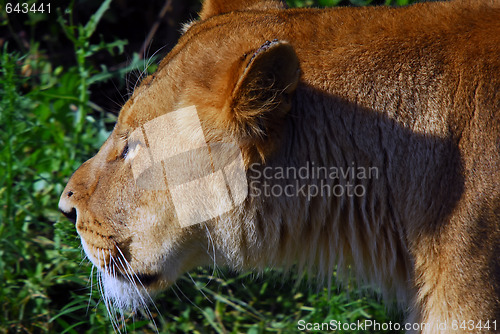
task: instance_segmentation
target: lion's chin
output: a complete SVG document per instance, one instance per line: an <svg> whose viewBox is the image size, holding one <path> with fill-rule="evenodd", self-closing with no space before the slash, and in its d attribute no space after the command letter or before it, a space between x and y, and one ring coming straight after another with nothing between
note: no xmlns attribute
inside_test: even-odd
<svg viewBox="0 0 500 334"><path fill-rule="evenodd" d="M133 270L120 252L120 257L108 259L108 263L103 269L100 265L100 260L93 255L86 241L82 239L82 245L87 257L98 271L98 283L107 306L112 306L121 310L136 310L140 308L146 308L148 304L153 304L153 297L161 291L172 285L159 274L131 273L121 269L125 268Z"/></svg>
<svg viewBox="0 0 500 334"><path fill-rule="evenodd" d="M159 282L159 276L151 275L143 275L139 274L135 275L134 279L121 276L112 275L104 271L100 271L102 292L106 304L110 304L121 310L129 310L133 311L142 308L147 308L148 305L153 304L153 299L155 295L162 290L160 286L164 285Z"/></svg>

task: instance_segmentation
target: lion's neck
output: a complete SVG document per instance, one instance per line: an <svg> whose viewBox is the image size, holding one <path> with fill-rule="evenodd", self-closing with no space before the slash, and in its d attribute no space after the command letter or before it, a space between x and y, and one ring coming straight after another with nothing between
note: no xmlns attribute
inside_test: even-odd
<svg viewBox="0 0 500 334"><path fill-rule="evenodd" d="M403 291L390 291L397 281L408 281L411 270L410 254L407 243L407 222L411 220L418 225L421 220L432 219L434 213L431 209L432 204L418 199L426 190L421 184L423 176L417 173L430 157L420 154L429 150L429 145L436 148L439 142L416 135L389 117L344 101L302 91L297 94L295 105L288 118L285 144L265 165L255 164L251 166L248 174L251 198L242 214L242 239L232 244L247 250L237 264L242 267L295 266L318 273L321 278L331 278L334 268L341 277L352 270L360 279L380 285L384 294L395 296L402 301L407 297ZM412 213L423 207L428 207L428 216L416 216ZM411 148L416 155L411 162L402 158ZM310 111L310 105L319 106Z"/></svg>

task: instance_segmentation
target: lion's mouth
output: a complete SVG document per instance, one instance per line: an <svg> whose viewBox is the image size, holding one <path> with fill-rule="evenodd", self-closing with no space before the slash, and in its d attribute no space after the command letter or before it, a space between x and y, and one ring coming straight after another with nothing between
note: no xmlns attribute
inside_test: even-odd
<svg viewBox="0 0 500 334"><path fill-rule="evenodd" d="M160 275L158 274L150 274L140 273L132 274L119 272L115 272L114 275L117 279L126 283L132 283L138 286L141 286L145 288L150 287L160 280Z"/></svg>
<svg viewBox="0 0 500 334"><path fill-rule="evenodd" d="M159 280L160 276L161 275L155 274L137 274L136 276L135 274L137 282L140 284L146 287L152 285Z"/></svg>
<svg viewBox="0 0 500 334"><path fill-rule="evenodd" d="M116 247L117 252L115 251L118 255L113 256L113 250L109 249L99 248L82 240L82 245L87 256L96 267L110 277L114 277L122 282L132 284L146 288L150 287L161 279L161 274L141 273L134 272L121 250ZM99 257L94 254L103 254ZM90 252L89 250L92 250L96 252Z"/></svg>

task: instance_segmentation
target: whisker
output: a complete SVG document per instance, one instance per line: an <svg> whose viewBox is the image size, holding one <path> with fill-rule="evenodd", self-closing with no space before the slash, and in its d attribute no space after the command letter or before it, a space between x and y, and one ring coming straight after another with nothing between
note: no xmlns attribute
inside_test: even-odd
<svg viewBox="0 0 500 334"><path fill-rule="evenodd" d="M145 310L147 318L152 322L156 333L158 333L158 329L155 320L154 322L154 317L150 310L147 302L145 299L144 295L146 296L159 314L161 314L155 305L153 300L147 291L140 279L135 272L126 259L123 254L119 247L116 244L116 248L120 254L117 258L118 262L119 261L127 279L130 283L135 289L140 301L141 306ZM141 292L136 282L138 282L142 288L143 292ZM128 272L132 272L132 275Z"/></svg>
<svg viewBox="0 0 500 334"><path fill-rule="evenodd" d="M177 293L175 289L172 289L170 290L174 293L178 300L182 302L182 299L181 298ZM178 284L174 284L173 288L174 287L178 289L180 288L176 285Z"/></svg>
<svg viewBox="0 0 500 334"><path fill-rule="evenodd" d="M215 276L216 270L217 272L216 256L215 245L209 229L208 228L206 224L205 227L208 237L208 245L207 252L213 261L212 277ZM212 279L211 276L205 285L205 288L211 281ZM210 249L210 245L212 245L212 250L213 254L211 255L209 251Z"/></svg>
<svg viewBox="0 0 500 334"><path fill-rule="evenodd" d="M93 287L93 283L94 271L95 266L92 264L90 275L90 280L89 278L90 284L90 290L88 302L86 312L87 315L89 312L90 306L92 298Z"/></svg>
<svg viewBox="0 0 500 334"><path fill-rule="evenodd" d="M121 332L118 321L115 314L116 314L115 309L114 309L109 296L106 296L105 290L103 285L102 286L102 293L104 297L104 300L112 326L118 333L122 333ZM101 275L111 275L111 273L108 267L103 249L100 249L102 253L104 265L104 273L101 273ZM101 283L103 284L103 281L102 276L101 277Z"/></svg>
<svg viewBox="0 0 500 334"><path fill-rule="evenodd" d="M121 323L122 328L123 328L125 333L127 333L127 329L124 314L122 309L115 304L114 315L115 315L117 323ZM110 262L109 266L110 270L110 274L115 280L117 276L116 271L117 263L115 259L111 254L110 256ZM118 313L119 315L119 320L118 317Z"/></svg>
<svg viewBox="0 0 500 334"><path fill-rule="evenodd" d="M160 48L150 57L148 57L147 63L145 59L144 63L145 65L143 71L140 72L132 91L132 92L135 91L135 90L137 86L144 77L147 72L147 70L151 64L152 60L158 52L159 52L167 46L165 45ZM149 49L148 47L148 51L149 53Z"/></svg>
<svg viewBox="0 0 500 334"><path fill-rule="evenodd" d="M189 303L195 307L200 311L203 312L203 310L197 305L186 295L184 293L177 284L178 283L173 284L175 285L184 298L188 300Z"/></svg>
<svg viewBox="0 0 500 334"><path fill-rule="evenodd" d="M204 292L198 285L189 273L187 273L188 277L190 278L194 285L197 289L205 298L207 300L211 303L213 303L214 302L210 299L208 297ZM204 286L205 288L208 284L208 281Z"/></svg>
<svg viewBox="0 0 500 334"><path fill-rule="evenodd" d="M106 94L107 99L113 103L119 109L121 109L123 105L124 104L125 104L128 97L128 94L125 94L125 95L120 92L120 90L114 81L115 80L111 80L111 82L118 93L118 94L122 101L122 103L120 103L116 101L112 98L107 95Z"/></svg>

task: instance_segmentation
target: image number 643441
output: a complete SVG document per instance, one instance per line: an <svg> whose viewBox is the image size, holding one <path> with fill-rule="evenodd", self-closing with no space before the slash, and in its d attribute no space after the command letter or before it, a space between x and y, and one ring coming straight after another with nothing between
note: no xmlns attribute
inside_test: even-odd
<svg viewBox="0 0 500 334"><path fill-rule="evenodd" d="M26 2L24 3L6 3L5 8L6 13L9 14L15 13L19 14L21 13L25 14L30 13L44 13L46 12L50 14L51 12L51 4L49 3L41 3L37 4L37 3L30 4Z"/></svg>

